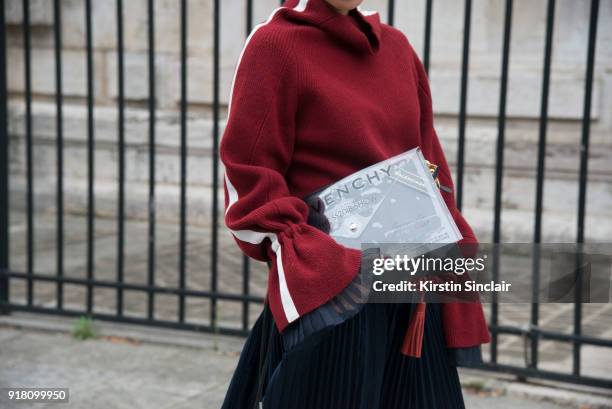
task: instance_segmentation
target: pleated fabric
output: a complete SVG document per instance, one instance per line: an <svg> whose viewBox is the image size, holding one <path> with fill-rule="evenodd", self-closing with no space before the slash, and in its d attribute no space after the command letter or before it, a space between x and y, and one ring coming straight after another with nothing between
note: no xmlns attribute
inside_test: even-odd
<svg viewBox="0 0 612 409"><path fill-rule="evenodd" d="M310 343L317 342L319 337L331 329L357 315L367 303L371 293L372 283L374 277L371 273L374 260L380 257L380 248L368 248L363 250L360 270L349 285L327 302L314 310L303 315L297 320L289 325L285 330L282 337L285 351L289 352L296 347L307 347Z"/></svg>
<svg viewBox="0 0 612 409"><path fill-rule="evenodd" d="M268 308L263 311L246 342L221 409L250 409L256 407L260 362L265 359L265 372L262 377L263 409L461 409L465 407L453 356L445 346L439 304L427 304L423 350L421 358L406 357L399 352L414 304L366 304L355 316L325 332L313 340L289 351L285 350L282 337L277 331Z"/></svg>

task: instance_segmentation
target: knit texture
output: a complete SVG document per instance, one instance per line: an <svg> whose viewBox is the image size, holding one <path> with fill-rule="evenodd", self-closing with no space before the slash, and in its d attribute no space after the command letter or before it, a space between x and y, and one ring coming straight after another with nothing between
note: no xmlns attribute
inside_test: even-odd
<svg viewBox="0 0 612 409"><path fill-rule="evenodd" d="M429 85L422 65L406 37L398 30L381 22L378 13L353 9L347 16L337 12L324 0L288 0L250 33L243 49L234 75L228 110L228 120L220 145L220 157L225 169L225 222L243 252L254 259L271 262L268 284L268 301L277 326L280 332L290 323L328 301L350 283L360 269L361 251L342 246L327 234L308 224L309 207L301 198L358 170L418 146L428 160L440 166L440 183L453 188L450 172L434 128ZM489 340L481 304L446 304L442 307L447 341L454 347L473 346ZM441 192L466 242L477 242L473 232L456 207L452 193Z"/></svg>

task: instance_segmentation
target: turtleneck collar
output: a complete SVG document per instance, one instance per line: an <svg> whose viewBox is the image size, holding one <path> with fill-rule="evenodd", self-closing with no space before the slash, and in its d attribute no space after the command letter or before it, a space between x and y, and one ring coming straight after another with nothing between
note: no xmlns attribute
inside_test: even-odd
<svg viewBox="0 0 612 409"><path fill-rule="evenodd" d="M364 53L373 54L377 52L380 44L380 37L381 27L380 16L377 11L366 11L358 7L350 10L347 15L341 13L325 0L284 0L282 7L288 9L288 13L297 20L318 26L335 38Z"/></svg>

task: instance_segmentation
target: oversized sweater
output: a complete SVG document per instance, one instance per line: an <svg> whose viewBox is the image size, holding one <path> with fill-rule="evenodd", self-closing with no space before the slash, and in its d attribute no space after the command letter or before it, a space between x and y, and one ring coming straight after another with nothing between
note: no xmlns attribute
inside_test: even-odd
<svg viewBox="0 0 612 409"><path fill-rule="evenodd" d="M243 252L256 260L270 261L267 298L278 329L282 331L287 325L331 299L350 283L360 269L361 251L340 245L330 236L307 223L309 207L301 198L358 170L420 145L426 159L440 166L439 179L443 185L453 187L450 172L433 125L432 104L427 77L422 65L410 43L402 32L380 21L380 14L356 8L344 16L323 0L286 0L281 7L274 10L266 21L256 26L247 38L235 71L229 100L227 124L220 144L220 157L225 169L225 222ZM480 303L443 305L445 335L448 347L470 347L489 341L489 336ZM457 208L453 193L441 192L466 242L477 242L474 233Z"/></svg>

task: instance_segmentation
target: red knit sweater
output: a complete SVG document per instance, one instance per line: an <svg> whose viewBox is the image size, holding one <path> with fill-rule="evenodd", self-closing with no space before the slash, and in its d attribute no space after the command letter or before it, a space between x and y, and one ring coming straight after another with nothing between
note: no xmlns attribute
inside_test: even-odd
<svg viewBox="0 0 612 409"><path fill-rule="evenodd" d="M433 126L432 106L427 78L422 65L406 37L398 30L381 22L378 13L354 9L347 15L340 14L324 0L286 0L266 21L256 26L247 39L234 76L228 110L228 121L220 146L220 156L225 168L225 221L241 249L254 260L272 260L268 283L268 301L279 331L299 317L325 303L350 283L360 268L360 250L343 247L328 235L307 223L308 207L300 198L351 173L419 145L428 160L440 166L440 183L453 187L448 166ZM468 347L489 341L481 304L444 304L443 315L446 339L448 347ZM456 207L453 194L442 192L466 243L476 241L473 232Z"/></svg>

